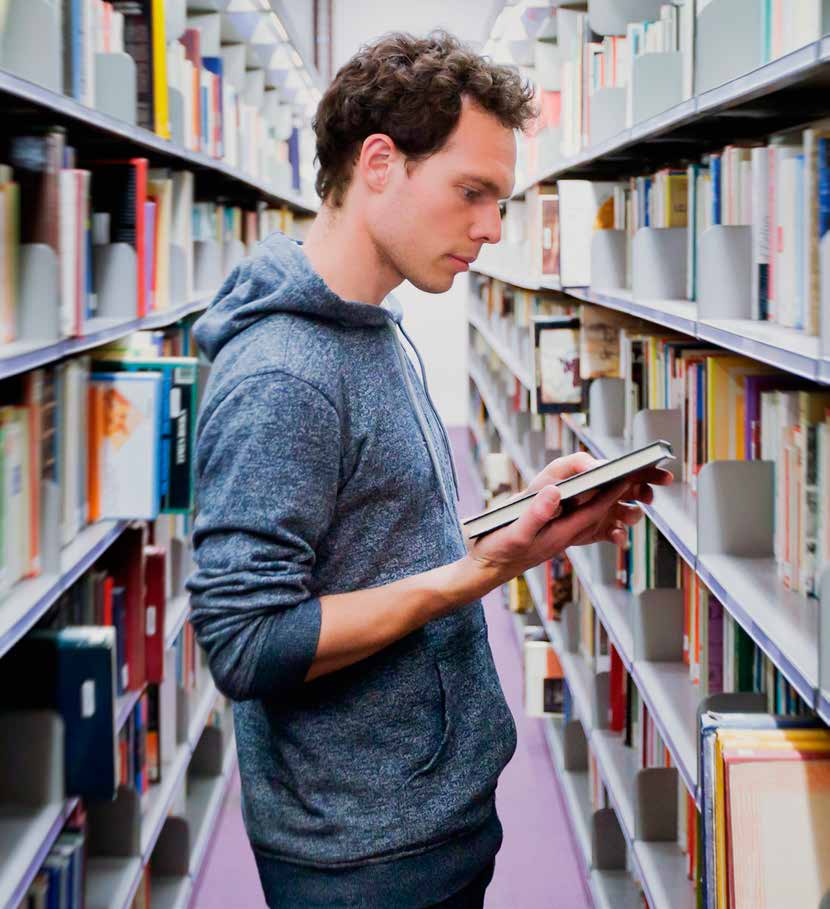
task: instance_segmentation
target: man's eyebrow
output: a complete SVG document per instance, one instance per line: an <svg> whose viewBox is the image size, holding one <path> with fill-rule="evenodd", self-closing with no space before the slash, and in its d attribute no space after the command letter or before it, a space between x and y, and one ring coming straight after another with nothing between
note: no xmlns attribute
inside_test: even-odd
<svg viewBox="0 0 830 909"><path fill-rule="evenodd" d="M468 182L475 183L494 195L499 199L505 199L510 196L510 192L503 193L501 188L494 182L486 178L470 174L464 174L460 179Z"/></svg>

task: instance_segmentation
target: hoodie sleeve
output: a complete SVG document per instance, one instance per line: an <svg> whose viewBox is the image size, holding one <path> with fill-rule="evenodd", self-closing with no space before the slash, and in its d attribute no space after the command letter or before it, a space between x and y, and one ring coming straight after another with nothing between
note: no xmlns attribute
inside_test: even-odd
<svg viewBox="0 0 830 909"><path fill-rule="evenodd" d="M316 550L332 519L339 481L340 424L336 409L319 390L287 373L271 372L246 378L223 399L201 427L197 448L197 516L192 537L197 568L186 583L191 595L191 622L206 653L217 688L233 700L268 697L302 684L316 652L321 622L320 600L309 594L308 585Z"/></svg>

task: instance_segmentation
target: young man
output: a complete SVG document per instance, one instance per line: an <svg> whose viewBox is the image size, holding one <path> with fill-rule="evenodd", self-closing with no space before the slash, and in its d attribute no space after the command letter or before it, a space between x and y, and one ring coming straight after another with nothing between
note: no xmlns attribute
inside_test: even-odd
<svg viewBox="0 0 830 909"><path fill-rule="evenodd" d="M198 514L193 537L198 569L189 581L195 627L219 689L233 699L245 819L269 907L480 907L502 836L493 798L498 776L515 749L515 728L493 665L480 596L571 545L625 538L625 527L641 518L640 509L620 499L651 500L650 482L668 482L660 470L596 497L558 520L559 493L551 483L595 463L584 454L553 461L530 487L541 491L523 518L467 547L456 510L457 491L448 440L426 388L402 346L400 315L382 301L404 279L429 292L444 292L487 244L500 240L500 201L513 191L515 133L531 116L531 92L512 71L485 61L442 32L424 39L392 34L363 49L341 69L321 102L316 121L321 209L303 247L280 235L271 236L229 277L197 328L198 343L213 363L198 428Z"/></svg>

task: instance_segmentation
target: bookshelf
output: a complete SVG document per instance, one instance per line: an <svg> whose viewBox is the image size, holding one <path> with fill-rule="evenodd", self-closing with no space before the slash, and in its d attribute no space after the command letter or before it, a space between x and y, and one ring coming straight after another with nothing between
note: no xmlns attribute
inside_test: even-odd
<svg viewBox="0 0 830 909"><path fill-rule="evenodd" d="M179 166L202 171L223 182L228 189L254 193L257 197L278 205L285 204L301 214L313 213L317 207L315 199L292 192L278 193L264 181L252 178L239 169L232 167L201 152L191 151L146 129L85 106L71 98L0 69L0 104L5 109L24 110L34 114L45 115L70 127L80 140L99 143L104 139L111 150L116 150L121 154L139 154L152 155L169 166Z"/></svg>
<svg viewBox="0 0 830 909"><path fill-rule="evenodd" d="M680 54L691 64L685 97L677 90L677 57L652 50L634 59L627 88L582 85L584 103L576 133L566 125L566 76L552 80L548 70L567 53L561 24L550 26L536 43L536 69L517 58L518 67L545 92L561 92L562 125L545 123L541 134L520 141L517 187L508 207L503 241L474 264L468 309L471 442L485 495L490 470L494 489L506 480L503 465L485 460L500 453L513 465L513 490L528 483L550 459L582 448L605 460L656 437L667 438L686 458L684 409L645 409L628 413L631 374L591 379L586 413L535 416L530 398L537 368L528 341L530 312L544 313L542 299L573 311L580 303L637 319L644 333L660 337L667 328L676 344L728 353L770 366L791 385L819 396L830 375L829 245L822 240L813 273L822 286L817 334L750 316L750 291L757 250L749 251L750 221L714 221L691 239L691 229L640 220L608 223L594 207L592 231L581 233L573 225L583 212L564 211L562 181L585 180L608 187L630 179L634 206L634 178L679 169L737 143L767 144L768 137L827 117L826 87L830 84L830 38L815 36L761 64L756 2L711 0L693 20L693 41ZM525 575L533 611L524 618L546 632L570 692L564 718L543 719L553 767L560 783L594 905L696 906L692 877L688 818L702 802L698 774L698 714L702 709L768 711L768 687L728 688L707 698L692 676L684 648L687 577L719 602L725 618L749 640L757 664L793 697L830 722L830 568L826 567L817 597L785 586L775 534L774 464L770 461L732 460L709 454L691 481L684 482L685 465L644 510L650 528L670 547L677 564L677 586L631 589L631 571L609 543L567 551L578 593L554 622L544 569ZM600 630L627 677L646 723L668 755L656 762L643 743L623 742L629 731L611 731L609 658L597 643ZM556 274L538 275L533 242L551 250L538 191L558 194L558 222L585 246L569 265L586 278L563 283ZM656 18L645 6L628 0L590 0L587 21L597 12ZM582 64L588 71L604 37L585 31ZM736 54L722 54L724 36L750 23L736 39ZM620 855L602 855L594 846L603 838L622 846ZM663 73L675 86L646 86L645 73ZM509 217L514 200L528 225L522 231ZM626 122L620 109L628 89L635 115ZM555 270L564 273L564 240L559 240ZM591 643L585 644L584 603L589 603ZM507 295L494 282L513 286ZM718 45L722 61L711 61Z"/></svg>
<svg viewBox="0 0 830 909"><path fill-rule="evenodd" d="M822 90L830 76L830 38L825 36L803 47L716 87L698 94L652 117L566 158L553 155L517 185L513 197L520 197L532 186L562 178L604 177L609 173L608 159L614 157L612 171L620 176L641 171L652 165L643 162L666 161L688 156L690 146L701 150L716 146L724 136L731 139L761 136L810 119L809 110L822 107L815 97ZM801 107L791 105L795 97L800 99Z"/></svg>
<svg viewBox="0 0 830 909"><path fill-rule="evenodd" d="M87 306L70 332L64 327L63 243L28 242L17 236L22 276L18 300L12 297L12 340L0 344L0 389L26 387L34 375L54 376L63 395L70 369L81 369L99 350L141 332L166 333L154 342L187 355L189 322L205 310L222 280L253 243L276 227L295 234L319 205L312 192L310 116L323 89L321 78L299 47L282 3L251 0L168 0L162 3L168 68L169 133L141 125L135 63L128 52L94 51L94 94L79 94L60 72L63 45L53 3L11 0L12 31L0 36L0 104L9 137L38 133L33 124L62 129L67 152L57 169L90 169L86 254L78 242L74 255L92 277L84 295ZM159 781L138 786L120 748L132 749L140 712L148 705L150 685L139 681L116 696L112 724L123 775L112 803L67 796L64 781L64 725L56 711L24 711L0 718L5 746L0 746L0 909L17 909L82 807L85 811L85 905L90 909L189 909L237 760L231 714L196 647L187 657L189 599L182 586L191 566L188 539L191 514L179 512L154 519L155 543L167 551L163 629L163 681L159 686L157 722L167 743L159 746ZM136 517L79 521L78 532L62 541L66 504L63 474L42 487L44 505L31 504L31 515L40 514L40 571L0 589L0 661L68 602L95 573L115 571L109 560L138 524ZM147 160L149 202L161 219L164 188L149 186L182 179L185 240L172 225L168 224L169 288L157 292L155 276L164 242L158 220L153 248L153 296L144 308L129 303L140 281L138 245L94 238L92 190L102 161ZM203 40L192 65L203 79L211 54L225 67L211 83L219 92L218 121L215 95L194 90L195 105L214 105L191 123L181 83L174 83L169 63L196 29ZM86 423L76 425L66 409L56 424L63 443L62 456L86 469ZM10 743L22 737L27 742L25 767ZM240 112L237 131L220 120L227 110ZM7 38L40 43L28 56ZM0 286L0 306L8 323L9 288ZM34 197L25 186L19 197L23 215ZM191 657L195 662L190 683L178 677ZM17 161L5 180L20 181ZM6 563L6 548L0 550L0 582ZM10 518L0 504L0 528ZM207 372L198 364L197 388ZM92 26L79 39L90 41Z"/></svg>

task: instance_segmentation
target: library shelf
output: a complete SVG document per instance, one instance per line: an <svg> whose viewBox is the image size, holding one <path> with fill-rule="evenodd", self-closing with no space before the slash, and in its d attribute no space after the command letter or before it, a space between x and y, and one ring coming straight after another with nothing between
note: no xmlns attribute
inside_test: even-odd
<svg viewBox="0 0 830 909"><path fill-rule="evenodd" d="M83 529L71 543L62 549L60 557L61 574L47 574L18 582L0 602L0 657L8 651L46 612L57 600L106 550L120 535L127 526L126 521L99 521Z"/></svg>
<svg viewBox="0 0 830 909"><path fill-rule="evenodd" d="M605 628L626 669L630 674L634 658L634 644L631 615L632 608L631 595L628 591L598 583L594 576L585 547L572 547L567 550L567 554L573 568L600 617Z"/></svg>
<svg viewBox="0 0 830 909"><path fill-rule="evenodd" d="M711 150L713 137L728 132L732 140L762 136L810 119L808 98L826 88L830 58L828 39L824 37L712 89L698 94L647 120L621 131L603 142L590 146L569 157L550 160L514 190L514 197L522 196L533 184L563 178L608 177L612 166L617 176L633 175L652 165L659 166L694 153Z"/></svg>
<svg viewBox="0 0 830 909"><path fill-rule="evenodd" d="M635 833L635 815L634 796L635 780L638 769L637 753L634 748L623 745L621 735L606 729L595 729L591 736L590 745L599 766L600 771L622 831L629 845L633 844Z"/></svg>
<svg viewBox="0 0 830 909"><path fill-rule="evenodd" d="M187 743L190 753L194 751L204 729L208 718L217 700L219 693L210 675L205 674L205 679L203 690L196 695L196 706L188 726L188 736Z"/></svg>
<svg viewBox="0 0 830 909"><path fill-rule="evenodd" d="M192 752L188 742L179 743L171 760L162 765L161 782L149 788L142 805L140 848L142 865L147 865L168 814L170 807L184 777Z"/></svg>
<svg viewBox="0 0 830 909"><path fill-rule="evenodd" d="M815 706L818 683L818 662L819 606L818 601L785 589L778 576L775 560L771 558L753 558L705 553L698 558L697 573L759 647L763 650L810 706Z"/></svg>
<svg viewBox="0 0 830 909"><path fill-rule="evenodd" d="M647 842L638 840L633 843L633 858L646 887L649 904L654 909L694 909L696 902L694 890L686 874L685 867L686 859L675 842Z"/></svg>
<svg viewBox="0 0 830 909"><path fill-rule="evenodd" d="M280 193L264 182L201 152L191 151L148 130L81 104L75 100L0 69L0 98L7 110L14 104L60 121L83 133L83 137L99 144L104 138L122 154L151 154L168 164L212 172L249 193L253 191L273 204L287 205L300 214L313 214L317 208L317 203L294 192Z"/></svg>
<svg viewBox="0 0 830 909"><path fill-rule="evenodd" d="M676 483L666 489L656 489L653 503L643 508L686 562L694 569L714 594L781 671L811 707L816 707L818 670L817 637L818 610L808 597L787 591L777 577L774 560L715 555L698 556L696 499L686 484ZM530 481L536 474L525 453L517 443L497 403L498 398L479 366L471 361L470 372L486 405L506 452L517 465L526 481ZM563 420L598 458L613 457L622 447L622 440L608 440L592 435L586 426L572 415L564 415ZM684 779L692 792L694 777L687 766ZM585 571L586 586L591 586L590 575Z"/></svg>
<svg viewBox="0 0 830 909"><path fill-rule="evenodd" d="M123 857L96 857L87 859L86 876L87 884L85 909L129 909L140 883L143 867L139 856Z"/></svg>
<svg viewBox="0 0 830 909"><path fill-rule="evenodd" d="M564 291L579 300L623 312L713 344L813 381L830 384L830 359L821 356L819 338L805 334L800 330L765 321L748 319L712 319L698 320L696 303L685 300L636 300L631 290L585 287L567 287ZM492 333L481 331L497 352L502 355L493 342ZM506 365L515 370L509 358L503 358Z"/></svg>
<svg viewBox="0 0 830 909"><path fill-rule="evenodd" d="M51 802L44 805L0 805L0 909L17 909L67 820L78 803L76 797L60 802Z"/></svg>
<svg viewBox="0 0 830 909"><path fill-rule="evenodd" d="M685 874L685 857L676 843L648 842L635 840L635 815L634 796L638 767L635 749L623 746L620 734L600 729L593 731L590 740L590 747L597 760L600 773L627 844L628 852L633 861L650 906L654 909L692 909L695 895Z"/></svg>
<svg viewBox="0 0 830 909"><path fill-rule="evenodd" d="M469 323L475 327L502 361L528 390L532 390L532 378L530 369L521 364L519 355L510 349L508 343L498 338L493 330L481 315L471 310L468 315Z"/></svg>
<svg viewBox="0 0 830 909"><path fill-rule="evenodd" d="M523 450L517 443L500 408L496 403L497 397L493 392L491 382L487 378L482 368L471 360L469 364L469 373L475 383L491 417L494 425L501 439L504 449L517 466L526 482L531 482L538 472L533 466Z"/></svg>
<svg viewBox="0 0 830 909"><path fill-rule="evenodd" d="M580 654L561 649L558 655L570 689L576 714L583 728L586 738L590 736L593 727L594 679L593 671L588 663Z"/></svg>
<svg viewBox="0 0 830 909"><path fill-rule="evenodd" d="M551 759L559 781L579 853L585 869L589 869L591 864L591 810L589 774L587 770L565 771L563 735L563 722L561 718L547 718L543 720L545 737Z"/></svg>
<svg viewBox="0 0 830 909"><path fill-rule="evenodd" d="M236 764L236 753L235 742L232 736L224 751L222 770L220 775L203 777L194 775L189 777L186 815L192 843L189 870L191 880L196 881L203 865L215 829L215 825L223 804Z"/></svg>
<svg viewBox="0 0 830 909"><path fill-rule="evenodd" d="M688 667L682 662L657 662L634 660L632 619L634 610L633 595L625 591L594 581L587 557L571 548L568 552L575 572L588 590L592 604L639 690L690 794L698 801L697 784L696 732L698 696L690 679ZM570 679L568 668L563 660L563 668ZM580 677L579 684L585 685Z"/></svg>
<svg viewBox="0 0 830 909"><path fill-rule="evenodd" d="M811 380L821 380L821 374L818 337L808 336L801 331L769 322L754 320L703 320L698 322L697 334L699 338Z"/></svg>
<svg viewBox="0 0 830 909"><path fill-rule="evenodd" d="M187 909L191 896L193 881L189 876L161 875L152 875L151 880L151 903L152 909Z"/></svg>
<svg viewBox="0 0 830 909"><path fill-rule="evenodd" d="M585 302L617 310L638 318L644 319L685 334L695 335L697 323L697 305L687 300L674 299L645 301L635 299L632 291L621 289L605 289L589 287L579 289L569 288L566 292Z"/></svg>
<svg viewBox="0 0 830 909"><path fill-rule="evenodd" d="M633 679L666 746L670 752L681 779L699 807L699 794L697 784L697 711L699 700L698 694L689 677L689 668L682 662L665 662L635 661L633 667Z"/></svg>
<svg viewBox="0 0 830 909"><path fill-rule="evenodd" d="M87 325L87 332L81 337L63 339L55 342L21 341L0 346L0 379L32 370L107 344L135 331L161 328L172 325L182 319L205 309L211 300L209 295L197 300L151 314L145 317L125 321L121 320L99 318L91 320Z"/></svg>
<svg viewBox="0 0 830 909"><path fill-rule="evenodd" d="M594 903L595 909L641 909L643 904L641 894L627 871L619 870L591 870L588 881Z"/></svg>
<svg viewBox="0 0 830 909"><path fill-rule="evenodd" d="M563 289L560 279L556 277L536 274L532 274L529 270L513 268L493 263L483 262L475 262L471 267L472 272L501 281L525 290L534 291L546 290L559 291Z"/></svg>
<svg viewBox="0 0 830 909"><path fill-rule="evenodd" d="M189 594L182 594L171 599L167 602L165 614L165 621L164 642L165 649L169 649L173 646L187 619L189 608Z"/></svg>

